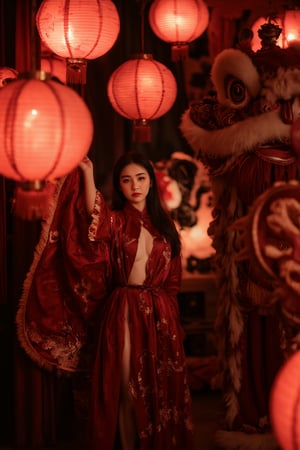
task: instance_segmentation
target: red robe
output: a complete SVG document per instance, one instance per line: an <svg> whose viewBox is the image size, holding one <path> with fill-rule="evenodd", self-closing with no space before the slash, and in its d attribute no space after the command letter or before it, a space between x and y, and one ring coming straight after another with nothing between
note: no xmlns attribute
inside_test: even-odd
<svg viewBox="0 0 300 450"><path fill-rule="evenodd" d="M184 450L193 448L190 395L187 383L186 363L182 340L183 336L180 321L177 298L181 279L181 256L171 258L171 246L154 228L146 211L142 212L128 204L123 211L110 212L100 197L100 225L94 229L94 224L97 220L97 213L91 226L96 240L106 241L110 248L110 260L113 276L112 289L103 311L92 381L92 413L93 449L103 448L110 450L114 448L117 428L122 358L124 338L125 305L128 304L131 348L130 371L130 390L133 400L137 428L140 441L139 446L141 450L158 450L169 449ZM146 277L143 284L139 286L128 284L128 280L135 258L142 224L154 238L152 250L148 260Z"/></svg>
<svg viewBox="0 0 300 450"><path fill-rule="evenodd" d="M154 229L146 212L141 213L129 205L121 212L110 212L99 193L91 224L85 212L84 197L79 173L77 169L57 188L55 207L45 223L35 259L27 278L18 315L18 334L23 347L34 360L48 368L76 371L91 366L92 374L90 433L92 449L114 450L116 444L122 359L124 339L125 307L127 303L129 313L131 350L129 387L133 400L140 450L189 450L193 448L193 438L191 416L191 402L187 379L187 372L177 299L181 278L181 256L171 258L171 248L164 238ZM136 254L141 222L154 238L152 250L148 260L146 278L142 286L130 286L127 282ZM96 353L90 351L89 338L95 330L98 335ZM101 212L97 227L99 207Z"/></svg>

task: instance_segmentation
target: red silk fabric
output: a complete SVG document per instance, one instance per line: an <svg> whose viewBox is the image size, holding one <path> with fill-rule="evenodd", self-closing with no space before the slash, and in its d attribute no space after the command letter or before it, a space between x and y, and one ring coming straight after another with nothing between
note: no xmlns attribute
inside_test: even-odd
<svg viewBox="0 0 300 450"><path fill-rule="evenodd" d="M34 259L24 284L24 288L17 317L18 329L18 336L21 344L32 359L42 366L52 370L74 371L80 369L86 370L88 363L86 359L91 353L87 349L90 333L92 329L91 324L95 319L96 312L101 306L101 300L105 297L110 275L107 253L107 249L103 243L90 242L88 238L88 229L90 221L86 211L79 169L77 169L57 185L47 219L44 223L39 243L36 248Z"/></svg>
<svg viewBox="0 0 300 450"><path fill-rule="evenodd" d="M183 347L183 334L180 323L177 299L181 277L181 256L171 258L171 248L164 238L154 229L146 212L141 212L128 204L122 212L110 212L102 201L100 208L100 219L105 217L110 226L110 237L106 234L107 228L101 219L94 238L110 242L110 260L114 277L112 289L103 311L92 379L92 413L91 422L92 450L102 448L113 450L116 438L124 340L125 309L128 305L131 356L129 389L133 400L134 413L139 439L139 449L144 450L162 450L167 448L177 450L193 449L193 439L191 417L191 401L187 382L186 363ZM141 226L145 227L154 238L152 250L147 263L146 277L142 286L128 285L128 280L136 255Z"/></svg>
<svg viewBox="0 0 300 450"><path fill-rule="evenodd" d="M86 213L84 193L80 173L77 169L56 186L53 204L44 225L33 263L24 285L24 292L18 313L18 333L20 341L28 355L45 368L61 371L91 370L90 412L89 429L90 445L93 450L101 448L111 450L115 448L118 431L118 414L124 340L125 309L128 305L131 356L129 389L132 397L141 450L180 450L193 449L193 437L191 415L191 401L187 378L187 371L177 299L181 278L181 256L171 258L171 246L153 227L146 212L140 212L128 204L123 211L110 211L99 192L92 223ZM142 286L129 286L128 280L136 255L142 225L153 235L153 247L147 263L146 278Z"/></svg>

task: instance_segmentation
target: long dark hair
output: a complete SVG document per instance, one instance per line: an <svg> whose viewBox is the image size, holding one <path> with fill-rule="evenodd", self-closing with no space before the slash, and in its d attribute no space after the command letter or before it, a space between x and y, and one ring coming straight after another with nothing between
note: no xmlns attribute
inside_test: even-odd
<svg viewBox="0 0 300 450"><path fill-rule="evenodd" d="M146 199L146 206L152 222L153 226L170 242L172 250L172 256L179 255L181 247L180 239L174 223L170 216L163 208L161 203L155 175L151 161L141 152L137 151L131 151L125 153L119 158L114 167L113 176L112 210L121 210L125 207L126 199L120 188L120 175L124 167L132 163L142 166L149 174L151 183L151 187Z"/></svg>

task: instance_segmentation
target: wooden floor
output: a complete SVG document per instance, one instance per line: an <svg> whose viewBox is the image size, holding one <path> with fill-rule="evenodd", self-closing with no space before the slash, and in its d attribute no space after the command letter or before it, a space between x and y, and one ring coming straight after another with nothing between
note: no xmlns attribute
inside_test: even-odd
<svg viewBox="0 0 300 450"><path fill-rule="evenodd" d="M219 393L208 390L192 392L193 404L193 409L195 432L195 450L210 450L214 449L214 435L218 427L218 423L220 416L220 412L221 398ZM78 447L77 442L61 442L57 447L44 449L45 450L85 450ZM0 450L14 450L9 448L0 446Z"/></svg>
<svg viewBox="0 0 300 450"><path fill-rule="evenodd" d="M215 438L215 434L219 428L219 423L222 417L221 400L221 394L217 391L204 390L202 391L192 393L193 403L193 408L195 432L195 450L214 450L215 448L214 442Z"/></svg>
<svg viewBox="0 0 300 450"><path fill-rule="evenodd" d="M195 450L215 450L214 442L215 434L219 427L218 425L221 417L221 394L217 391L204 390L199 392L194 391L192 394L193 402L193 415L195 431Z"/></svg>
<svg viewBox="0 0 300 450"><path fill-rule="evenodd" d="M226 432L222 432L220 424L222 421L222 417L221 395L219 391L213 391L208 389L199 391L192 391L194 424L195 428L195 450L280 450L280 449L273 436L269 435L246 435L242 433L236 433L232 436L226 436ZM55 447L48 448L42 450L84 450L78 443L79 442L61 442ZM10 448L0 446L0 450L15 450Z"/></svg>
<svg viewBox="0 0 300 450"><path fill-rule="evenodd" d="M193 401L195 432L195 450L281 450L274 436L269 433L263 434L248 434L240 432L227 432L223 430L221 425L223 416L223 412L221 402L221 394L217 391L205 390L193 393Z"/></svg>
<svg viewBox="0 0 300 450"><path fill-rule="evenodd" d="M219 421L221 414L221 397L219 392L215 391L206 390L204 391L193 392L192 396L193 398L193 409L195 432L195 450L211 450L215 449L214 442L214 437L217 430ZM59 447L59 450L74 450L74 446L68 446L66 447ZM55 448L50 450L56 450Z"/></svg>

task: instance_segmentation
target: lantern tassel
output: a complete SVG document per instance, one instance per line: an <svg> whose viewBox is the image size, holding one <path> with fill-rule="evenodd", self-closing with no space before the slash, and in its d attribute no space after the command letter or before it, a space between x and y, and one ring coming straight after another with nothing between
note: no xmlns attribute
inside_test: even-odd
<svg viewBox="0 0 300 450"><path fill-rule="evenodd" d="M134 121L133 128L132 141L136 143L147 143L151 142L151 126L149 122L147 121Z"/></svg>
<svg viewBox="0 0 300 450"><path fill-rule="evenodd" d="M75 58L67 58L67 62L66 81L67 85L77 92L82 98L85 98L86 82L87 61L85 59Z"/></svg>
<svg viewBox="0 0 300 450"><path fill-rule="evenodd" d="M188 59L189 53L189 46L186 44L173 44L171 48L171 58L173 62L177 62L181 60L185 61L186 60Z"/></svg>
<svg viewBox="0 0 300 450"><path fill-rule="evenodd" d="M23 220L29 221L33 221L42 219L46 214L48 210L49 192L45 187L44 183L38 187L29 187L29 183L24 184L20 183L17 187L15 191L14 206L13 211L16 216Z"/></svg>

